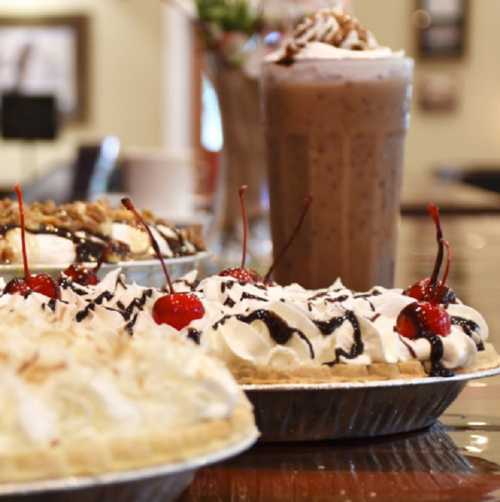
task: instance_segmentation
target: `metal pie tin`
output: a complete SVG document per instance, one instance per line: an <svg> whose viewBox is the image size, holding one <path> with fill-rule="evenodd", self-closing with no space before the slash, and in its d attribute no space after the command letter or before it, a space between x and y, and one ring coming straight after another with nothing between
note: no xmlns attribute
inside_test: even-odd
<svg viewBox="0 0 500 502"><path fill-rule="evenodd" d="M179 496L190 484L196 471L211 464L219 462L239 454L253 445L257 439L257 433L252 431L247 437L228 447L222 448L215 452L197 457L183 462L124 472L120 472L88 477L79 477L10 484L0 484L0 502L97 502L101 501L112 502L168 502L176 500Z"/></svg>
<svg viewBox="0 0 500 502"><path fill-rule="evenodd" d="M120 267L127 283L135 282L143 286L156 287L163 287L164 281L164 275L159 261L155 259L141 260L119 262L115 264L105 263L101 267L99 275L102 276ZM186 256L164 259L172 279L177 279L196 268L212 255L208 252L204 251L191 256ZM69 264L50 265L34 264L29 266L32 273L46 273L52 276L56 276L69 265ZM22 275L22 264L9 264L7 265L0 265L0 275L6 282L15 277ZM91 268L95 267L95 263L86 264Z"/></svg>
<svg viewBox="0 0 500 502"><path fill-rule="evenodd" d="M459 395L469 380L482 378L500 374L500 367L490 370L458 375L449 378L433 377L403 380L377 381L362 383L279 384L247 385L243 386L248 398L253 403L258 428L261 432L261 442L311 441L373 437L414 431L431 426Z"/></svg>

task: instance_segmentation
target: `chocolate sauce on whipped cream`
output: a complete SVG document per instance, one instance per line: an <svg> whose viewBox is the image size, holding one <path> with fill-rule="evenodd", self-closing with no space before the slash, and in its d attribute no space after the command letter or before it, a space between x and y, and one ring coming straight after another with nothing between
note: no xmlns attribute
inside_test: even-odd
<svg viewBox="0 0 500 502"><path fill-rule="evenodd" d="M364 350L364 344L362 340L360 325L356 315L351 311L347 311L343 316L335 317L328 321L314 321L315 324L324 336L330 336L346 322L350 323L353 329L353 344L349 352L348 352L341 348L335 349L335 359L332 361L324 364L328 366L333 366L339 363L341 357L348 359L354 359L362 354Z"/></svg>
<svg viewBox="0 0 500 502"><path fill-rule="evenodd" d="M286 345L295 334L307 344L311 359L315 358L314 348L306 335L298 329L290 326L285 320L275 313L271 311L262 309L259 309L247 315L237 315L235 316L227 315L223 317L213 325L213 329L217 330L220 326L224 325L227 320L234 317L239 321L247 324L251 324L256 321L262 321L266 326L270 336L278 345Z"/></svg>
<svg viewBox="0 0 500 502"><path fill-rule="evenodd" d="M431 348L430 359L431 366L430 369L429 376L436 377L449 377L454 376L454 372L444 367L442 363L442 359L444 354L444 347L442 337L434 333L428 331L422 322L421 318L418 314L417 310L413 309L407 309L406 314L412 321L417 328L418 336L417 338L425 338L429 343ZM414 349L409 352L413 355L415 354ZM409 346L405 343L407 347Z"/></svg>
<svg viewBox="0 0 500 502"><path fill-rule="evenodd" d="M473 320L469 320L459 316L451 316L451 324L458 326L462 328L465 334L471 338L473 338L475 332L479 331L479 325L475 322ZM485 351L484 342L480 341L476 343L478 351Z"/></svg>

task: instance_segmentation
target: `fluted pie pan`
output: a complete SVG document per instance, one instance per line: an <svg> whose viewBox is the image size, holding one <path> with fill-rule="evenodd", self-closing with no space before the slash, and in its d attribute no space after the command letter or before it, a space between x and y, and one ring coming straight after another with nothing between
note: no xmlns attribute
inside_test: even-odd
<svg viewBox="0 0 500 502"><path fill-rule="evenodd" d="M261 433L261 441L270 442L332 440L336 439L365 438L408 432L426 428L434 424L442 413L450 406L464 388L468 381L492 376L500 374L500 368L460 374L448 378L438 377L362 382L249 384L242 385L247 395L254 406L257 425Z"/></svg>
<svg viewBox="0 0 500 502"><path fill-rule="evenodd" d="M250 447L257 440L257 432L249 431L238 441L228 446L222 447L216 451L194 457L189 460L141 469L90 476L73 477L53 480L46 480L22 483L0 484L0 501L5 502L15 501L22 502L86 502L105 500L109 502L115 501L126 502L168 502L176 500L191 482L196 470L211 464L222 461L239 454Z"/></svg>

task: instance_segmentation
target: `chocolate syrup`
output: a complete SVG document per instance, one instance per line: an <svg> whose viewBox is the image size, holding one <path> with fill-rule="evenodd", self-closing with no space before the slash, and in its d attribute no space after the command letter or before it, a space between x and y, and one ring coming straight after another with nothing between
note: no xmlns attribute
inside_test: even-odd
<svg viewBox="0 0 500 502"><path fill-rule="evenodd" d="M236 315L235 318L241 322L248 324L250 324L255 321L262 321L266 326L272 339L279 345L284 345L288 343L294 334L300 337L307 345L309 349L311 359L315 359L315 355L313 347L310 341L305 334L301 331L288 325L286 321L273 312L263 309L259 309L247 315ZM214 330L221 326L229 319L234 316L227 315L223 317L212 326Z"/></svg>
<svg viewBox="0 0 500 502"><path fill-rule="evenodd" d="M451 316L451 324L461 327L465 334L471 338L473 338L474 334L479 331L479 325L472 320L468 320L464 318L457 316ZM478 351L485 351L484 343L480 340L476 344Z"/></svg>
<svg viewBox="0 0 500 502"><path fill-rule="evenodd" d="M408 307L415 304L411 304L405 308L405 314L409 317L416 327L419 334L416 338L424 338L428 340L431 346L431 352L430 357L431 367L429 376L436 377L449 377L454 376L454 373L446 368L442 364L442 360L444 349L442 338L434 333L428 332L417 310Z"/></svg>
<svg viewBox="0 0 500 502"><path fill-rule="evenodd" d="M349 296L347 295L340 295L340 296L333 298L327 298L325 301L329 303L340 303L345 301L349 299Z"/></svg>
<svg viewBox="0 0 500 502"><path fill-rule="evenodd" d="M104 291L98 295L93 301L94 304L100 305L102 304L104 300L109 301L114 297L114 294L110 291Z"/></svg>
<svg viewBox="0 0 500 502"><path fill-rule="evenodd" d="M200 344L201 334L201 332L193 328L189 328L188 331L187 337L193 341L198 345Z"/></svg>
<svg viewBox="0 0 500 502"><path fill-rule="evenodd" d="M87 294L87 291L81 288L75 283L71 280L64 276L62 276L59 280L59 284L62 289L70 289L76 294L79 296L83 296Z"/></svg>
<svg viewBox="0 0 500 502"><path fill-rule="evenodd" d="M437 377L448 377L455 376L453 372L443 366L441 361L443 356L444 350L443 342L441 337L437 335L428 333L424 333L422 337L427 339L430 343L431 347L431 358L430 356L431 367L430 376Z"/></svg>
<svg viewBox="0 0 500 502"><path fill-rule="evenodd" d="M400 340L405 346L409 351L411 355L414 359L417 359L417 355L414 349L406 342L405 338L400 335L399 336Z"/></svg>
<svg viewBox="0 0 500 502"><path fill-rule="evenodd" d="M225 282L221 282L220 289L222 294L224 294L227 288L228 291L229 290L233 288L235 284L235 282L233 281L229 281Z"/></svg>
<svg viewBox="0 0 500 502"><path fill-rule="evenodd" d="M267 302L267 299L261 297L245 292L243 292L241 296L240 301L247 299L259 301Z"/></svg>
<svg viewBox="0 0 500 502"><path fill-rule="evenodd" d="M308 299L308 301L312 302L313 301L324 297L328 295L330 293L327 291L322 291L318 293L317 293Z"/></svg>
<svg viewBox="0 0 500 502"><path fill-rule="evenodd" d="M56 298L52 298L48 301L47 305L53 313L56 309L57 300Z"/></svg>
<svg viewBox="0 0 500 502"><path fill-rule="evenodd" d="M341 348L337 348L335 351L335 359L332 361L324 364L328 366L333 366L340 362L340 357L343 357L347 359L354 359L363 353L364 349L364 344L362 340L360 325L356 316L353 311L348 311L342 316L333 318L329 321L315 321L313 322L324 336L330 336L346 322L350 323L353 329L353 344L349 352L348 352Z"/></svg>
<svg viewBox="0 0 500 502"><path fill-rule="evenodd" d="M227 297L223 304L225 306L230 307L228 308L233 308L235 306L236 302L229 297Z"/></svg>
<svg viewBox="0 0 500 502"><path fill-rule="evenodd" d="M382 292L378 290L374 290L368 293L360 293L353 295L354 299L368 299L375 296L379 296L383 293Z"/></svg>
<svg viewBox="0 0 500 502"><path fill-rule="evenodd" d="M76 322L80 322L84 320L90 313L91 311L95 310L96 305L94 302L90 302L92 303L87 304L85 308L78 312L77 313L75 317L76 321Z"/></svg>
<svg viewBox="0 0 500 502"><path fill-rule="evenodd" d="M139 312L137 312L127 324L126 323L125 330L130 334L128 335L133 336L133 329L136 323L138 318Z"/></svg>
<svg viewBox="0 0 500 502"><path fill-rule="evenodd" d="M109 291L104 291L99 295L92 301L87 304L84 309L80 310L76 315L76 321L79 322L83 321L90 313L91 311L95 310L96 305L101 305L104 300L108 301L112 299L114 295Z"/></svg>
<svg viewBox="0 0 500 502"><path fill-rule="evenodd" d="M132 316L135 309L142 311L148 298L150 298L153 294L153 289L147 289L143 291L141 296L132 300L126 308L122 310L122 314L125 320L129 320Z"/></svg>

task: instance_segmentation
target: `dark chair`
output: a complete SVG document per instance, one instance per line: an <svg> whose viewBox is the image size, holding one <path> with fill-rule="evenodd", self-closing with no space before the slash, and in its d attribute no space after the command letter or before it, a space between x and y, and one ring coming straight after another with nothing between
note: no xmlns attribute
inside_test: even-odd
<svg viewBox="0 0 500 502"><path fill-rule="evenodd" d="M28 203L38 200L53 200L58 204L75 200L92 200L98 198L101 194L114 189L119 190L120 181L119 172L117 168L120 145L119 140L115 137L109 136L104 138L100 144L90 145L83 145L79 147L75 161L71 166L64 165L56 167L46 174L24 185L25 198Z"/></svg>

